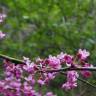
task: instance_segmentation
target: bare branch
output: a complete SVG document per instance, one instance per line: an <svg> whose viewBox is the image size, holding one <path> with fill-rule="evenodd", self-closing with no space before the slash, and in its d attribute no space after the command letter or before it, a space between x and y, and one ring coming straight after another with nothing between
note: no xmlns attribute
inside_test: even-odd
<svg viewBox="0 0 96 96"><path fill-rule="evenodd" d="M24 64L26 63L22 60L21 60L14 58L1 54L0 53L0 58L5 59L12 62L16 64Z"/></svg>

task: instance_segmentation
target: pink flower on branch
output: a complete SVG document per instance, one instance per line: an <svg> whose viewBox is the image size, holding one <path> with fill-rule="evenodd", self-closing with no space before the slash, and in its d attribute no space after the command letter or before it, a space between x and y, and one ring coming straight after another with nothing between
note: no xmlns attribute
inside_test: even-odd
<svg viewBox="0 0 96 96"><path fill-rule="evenodd" d="M83 76L83 77L87 78L91 76L92 76L92 72L88 71L81 71L81 73ZM88 67L92 68L93 66L93 65L86 63L82 66L84 67Z"/></svg>
<svg viewBox="0 0 96 96"><path fill-rule="evenodd" d="M47 58L48 62L48 65L53 68L56 69L60 69L61 68L61 64L59 59L57 57L53 56L50 55L48 59Z"/></svg>
<svg viewBox="0 0 96 96"><path fill-rule="evenodd" d="M79 49L78 53L78 57L83 60L87 59L87 57L91 54L87 51L85 50L87 49L81 50L83 49Z"/></svg>
<svg viewBox="0 0 96 96"><path fill-rule="evenodd" d="M56 96L51 92L43 93L41 89L38 91L39 90L35 90L35 87L42 88L49 84L50 84L51 80L56 79L54 78L60 74L62 74L66 76L67 80L62 86L63 89L68 90L72 89L76 87L77 87L77 78L79 81L79 76L78 72L79 70L84 77L89 77L91 76L91 72L89 71L93 70L92 71L96 70L96 68L93 68L93 66L85 61L89 55L89 52L85 51L87 50L82 50L80 49L78 53L79 54L75 56L68 54L60 53L59 55L55 56L50 55L49 57L44 59L38 58L33 62L28 58L24 57L24 59L23 61L19 60L22 64L16 64L12 63L13 58L12 57L10 61L10 57L6 57L4 61L4 67L5 71L4 74L5 78L2 80L0 80L0 92L5 96L21 96L21 94L25 96ZM23 64L22 62L23 62L25 63ZM79 58L80 58L80 60L78 59ZM12 95L15 94L17 95ZM16 58L15 60L17 60ZM71 66L72 65L74 66ZM78 56L78 58L77 57Z"/></svg>
<svg viewBox="0 0 96 96"><path fill-rule="evenodd" d="M67 74L67 82L62 85L62 89L63 88L67 90L72 89L76 87L77 87L77 79L79 76L77 72L75 71L68 71Z"/></svg>
<svg viewBox="0 0 96 96"><path fill-rule="evenodd" d="M60 60L61 64L67 63L66 64L67 66L71 66L73 61L73 56L69 55L65 53L65 55L62 51L58 56L57 54L57 58Z"/></svg>

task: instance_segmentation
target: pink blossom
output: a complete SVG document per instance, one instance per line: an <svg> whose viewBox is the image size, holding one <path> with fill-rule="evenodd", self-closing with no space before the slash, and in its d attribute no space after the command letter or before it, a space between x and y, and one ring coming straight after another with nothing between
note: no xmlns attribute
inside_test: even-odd
<svg viewBox="0 0 96 96"><path fill-rule="evenodd" d="M32 76L31 74L27 77L25 77L25 80L31 83L31 85L34 85L35 84L35 80Z"/></svg>
<svg viewBox="0 0 96 96"><path fill-rule="evenodd" d="M55 95L51 92L47 92L45 96L57 96Z"/></svg>
<svg viewBox="0 0 96 96"><path fill-rule="evenodd" d="M45 84L45 81L40 79L38 80L38 84L42 85L41 86Z"/></svg>
<svg viewBox="0 0 96 96"><path fill-rule="evenodd" d="M73 88L77 87L77 83L75 82L67 82L63 84L62 87L63 88L67 90L73 89Z"/></svg>
<svg viewBox="0 0 96 96"><path fill-rule="evenodd" d="M11 87L14 88L20 88L21 84L19 81L11 81L10 84Z"/></svg>
<svg viewBox="0 0 96 96"><path fill-rule="evenodd" d="M24 82L24 90L23 88L24 91L23 92L24 96L36 96L36 94L37 94L35 90L33 90L32 86L31 86L26 82Z"/></svg>
<svg viewBox="0 0 96 96"><path fill-rule="evenodd" d="M5 85L5 82L4 81L0 81L0 94L3 90Z"/></svg>
<svg viewBox="0 0 96 96"><path fill-rule="evenodd" d="M48 59L49 66L56 69L60 69L61 68L61 64L59 59L57 57L53 56L50 55Z"/></svg>
<svg viewBox="0 0 96 96"><path fill-rule="evenodd" d="M58 56L57 54L57 57L60 61L62 63L66 63L67 66L71 66L73 60L73 56L66 54L65 55L62 51Z"/></svg>
<svg viewBox="0 0 96 96"><path fill-rule="evenodd" d="M26 64L30 64L31 62L32 61L28 58L23 56L23 59Z"/></svg>
<svg viewBox="0 0 96 96"><path fill-rule="evenodd" d="M32 86L29 85L28 82L25 81L23 85L24 87L24 89L23 89L25 92L30 91L32 90Z"/></svg>
<svg viewBox="0 0 96 96"><path fill-rule="evenodd" d="M54 73L48 73L47 75L50 80L55 78L55 77Z"/></svg>
<svg viewBox="0 0 96 96"><path fill-rule="evenodd" d="M76 87L77 87L77 79L79 76L77 72L75 71L68 71L67 74L67 82L62 85L62 89L63 88L67 90L72 89Z"/></svg>
<svg viewBox="0 0 96 96"><path fill-rule="evenodd" d="M42 59L39 57L37 57L36 60L36 62L41 63L42 63L43 59Z"/></svg>
<svg viewBox="0 0 96 96"><path fill-rule="evenodd" d="M28 72L33 72L34 70L34 64L35 66L34 62L30 62L32 61L28 59L30 58L22 57L24 58L24 62L27 64L23 66L23 69Z"/></svg>
<svg viewBox="0 0 96 96"><path fill-rule="evenodd" d="M87 51L85 50L87 49L81 50L83 49L79 49L78 53L78 57L83 60L84 60L91 54Z"/></svg>
<svg viewBox="0 0 96 96"><path fill-rule="evenodd" d="M55 78L56 74L54 73L47 73L49 74L44 73L45 79L46 80L44 80L47 85L48 81L49 83L51 79L52 80Z"/></svg>
<svg viewBox="0 0 96 96"><path fill-rule="evenodd" d="M69 55L66 54L64 58L64 62L65 61L67 66L71 66L73 61L73 56Z"/></svg>
<svg viewBox="0 0 96 96"><path fill-rule="evenodd" d="M92 72L88 71L81 71L81 74L86 78L90 77L91 75L92 77ZM82 66L85 67L93 67L93 65L86 63Z"/></svg>
<svg viewBox="0 0 96 96"><path fill-rule="evenodd" d="M75 71L68 71L67 74L67 81L75 81L73 82L77 81L77 79L79 76L77 72Z"/></svg>
<svg viewBox="0 0 96 96"><path fill-rule="evenodd" d="M57 58L61 61L59 62L64 63L65 62L64 57L67 55L62 52L58 55L57 54Z"/></svg>
<svg viewBox="0 0 96 96"><path fill-rule="evenodd" d="M0 39L4 38L5 36L5 35L1 30L0 32Z"/></svg>
<svg viewBox="0 0 96 96"><path fill-rule="evenodd" d="M92 73L89 71L81 71L81 74L86 78L90 77L91 75L92 77Z"/></svg>
<svg viewBox="0 0 96 96"><path fill-rule="evenodd" d="M18 80L22 75L23 70L18 66L16 66L14 70L14 75L15 75Z"/></svg>
<svg viewBox="0 0 96 96"><path fill-rule="evenodd" d="M0 13L0 23L2 23L6 17L6 14Z"/></svg>

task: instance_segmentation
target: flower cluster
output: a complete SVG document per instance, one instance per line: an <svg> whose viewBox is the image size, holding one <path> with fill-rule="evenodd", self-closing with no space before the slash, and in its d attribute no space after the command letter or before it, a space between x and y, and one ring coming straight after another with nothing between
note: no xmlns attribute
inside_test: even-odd
<svg viewBox="0 0 96 96"><path fill-rule="evenodd" d="M77 79L79 76L77 72L75 71L68 71L67 74L67 82L62 85L62 88L67 89L65 90L71 89L77 87Z"/></svg>
<svg viewBox="0 0 96 96"><path fill-rule="evenodd" d="M63 84L62 83L62 88L66 90L72 89L76 87L77 87L77 80L79 76L79 75L78 71L74 70L71 70L71 68L75 68L88 67L93 67L92 65L86 62L85 62L88 56L89 56L89 52L88 52L85 50L79 49L79 50L76 56L70 55L62 52L56 56L54 56L50 55L49 57L44 59L38 58L33 62L28 58L24 57L23 60L26 63L22 64L15 64L7 60L4 60L4 77L1 81L0 79L0 93L4 95L5 96L56 96L51 92L47 91L46 93L44 92L42 92L42 87L48 85L51 80L55 79L56 76L64 70L61 69L66 68L65 73L67 74L63 75L67 77L67 81ZM84 77L88 77L92 75L91 72L87 71L80 71L81 73ZM36 89L37 87L38 85L38 89ZM70 67L70 70L67 69L69 69Z"/></svg>

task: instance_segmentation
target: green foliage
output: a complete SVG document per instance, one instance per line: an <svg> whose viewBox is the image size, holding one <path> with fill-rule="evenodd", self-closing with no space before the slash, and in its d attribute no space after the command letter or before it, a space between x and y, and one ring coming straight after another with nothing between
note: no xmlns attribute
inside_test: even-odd
<svg viewBox="0 0 96 96"><path fill-rule="evenodd" d="M28 0L0 0L0 7L7 15L7 17L3 25L1 26L0 27L7 35L5 39L0 41L0 53L7 54L5 55L11 56L22 59L22 56L27 56L33 59L33 58L38 56L45 57L49 55L49 54L56 55L56 54L62 52L60 51L71 53L75 53L79 48L83 48L88 49L91 53L90 62L95 64L96 62L96 12L96 1L94 0ZM61 94L57 96L64 96L62 92L57 91L57 89L54 91ZM84 96L88 96L88 95L84 95ZM94 96L92 95L90 95L90 96Z"/></svg>

